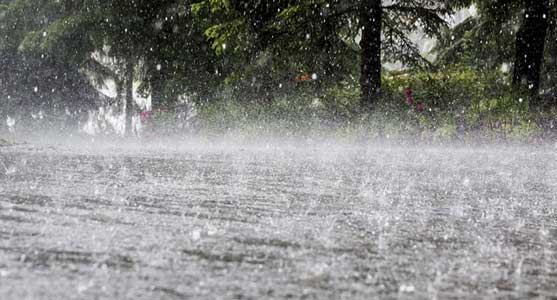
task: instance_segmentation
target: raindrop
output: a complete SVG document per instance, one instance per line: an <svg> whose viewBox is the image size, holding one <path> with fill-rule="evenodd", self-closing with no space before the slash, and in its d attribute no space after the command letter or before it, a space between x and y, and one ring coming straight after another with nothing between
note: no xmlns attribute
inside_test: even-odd
<svg viewBox="0 0 557 300"><path fill-rule="evenodd" d="M403 293L413 293L415 291L415 287L412 285L401 285L399 289L400 292Z"/></svg>
<svg viewBox="0 0 557 300"><path fill-rule="evenodd" d="M11 166L7 168L5 172L6 175L12 175L18 172L17 168L15 166Z"/></svg>
<svg viewBox="0 0 557 300"><path fill-rule="evenodd" d="M195 241L199 240L201 237L201 231L198 229L194 229L196 230L193 230L190 234L192 240Z"/></svg>
<svg viewBox="0 0 557 300"><path fill-rule="evenodd" d="M15 119L10 117L11 116L7 116L7 118L6 123L9 128L10 128L14 127L16 122L15 123Z"/></svg>

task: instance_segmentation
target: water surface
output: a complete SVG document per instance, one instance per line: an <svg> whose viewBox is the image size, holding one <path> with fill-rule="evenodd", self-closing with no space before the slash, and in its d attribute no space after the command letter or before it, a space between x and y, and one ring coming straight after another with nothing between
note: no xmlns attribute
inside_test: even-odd
<svg viewBox="0 0 557 300"><path fill-rule="evenodd" d="M553 147L458 147L354 145L300 141L292 143L264 143L245 145L230 143L136 144L130 145L94 144L24 145L0 148L0 299L431 299L557 299L557 150Z"/></svg>

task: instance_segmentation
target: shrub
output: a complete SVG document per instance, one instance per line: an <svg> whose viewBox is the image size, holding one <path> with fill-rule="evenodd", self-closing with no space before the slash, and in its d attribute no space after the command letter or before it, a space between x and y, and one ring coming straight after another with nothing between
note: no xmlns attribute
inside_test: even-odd
<svg viewBox="0 0 557 300"><path fill-rule="evenodd" d="M359 85L355 81L338 83L324 88L314 83L292 86L290 91L261 99L241 99L230 89L204 105L198 106L198 117L202 128L219 132L237 131L269 132L287 135L322 131L333 132L343 135L358 133L358 135L443 140L461 138L472 132L499 137L516 138L539 133L532 114L528 112L528 98L512 92L508 76L499 72L481 73L465 67L456 67L436 72L387 72L383 79L383 96L371 113L361 114ZM405 93L406 88L411 88L415 102L412 106L407 103ZM423 103L425 109L421 111L415 107L418 102Z"/></svg>

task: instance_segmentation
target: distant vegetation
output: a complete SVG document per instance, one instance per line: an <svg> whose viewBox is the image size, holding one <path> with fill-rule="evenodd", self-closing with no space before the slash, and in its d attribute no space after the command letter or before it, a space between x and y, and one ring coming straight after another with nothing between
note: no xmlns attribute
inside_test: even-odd
<svg viewBox="0 0 557 300"><path fill-rule="evenodd" d="M416 0L385 1L375 0L278 0L272 1L188 0L0 0L0 120L13 116L19 120L43 118L75 126L92 110L111 105L127 113L126 129L131 132L131 117L140 114L133 99L134 82L139 83L138 92L151 98L155 124L175 125L187 119L190 130L227 132L237 130L271 131L287 134L305 133L317 130L339 134L357 131L371 136L406 136L421 139L449 139L479 136L499 138L537 138L555 135L557 115L556 85L557 11L553 0L470 0L448 1ZM412 35L419 32L438 41L436 47L424 57ZM458 11L471 8L476 12L455 26L447 23ZM102 95L98 90L109 83L115 86L115 98ZM184 105L195 106L195 118L182 115ZM402 68L386 70L386 63L398 63Z"/></svg>

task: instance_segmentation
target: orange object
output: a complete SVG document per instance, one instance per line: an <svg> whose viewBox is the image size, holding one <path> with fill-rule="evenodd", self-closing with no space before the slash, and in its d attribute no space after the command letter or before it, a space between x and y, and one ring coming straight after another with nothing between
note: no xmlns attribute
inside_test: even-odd
<svg viewBox="0 0 557 300"><path fill-rule="evenodd" d="M304 74L300 76L300 75L295 76L294 80L296 81L294 82L305 82L312 81L312 77L308 74Z"/></svg>

